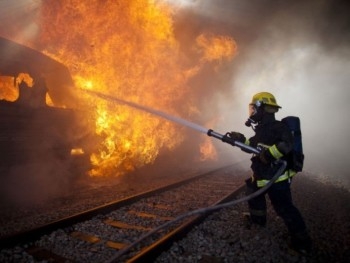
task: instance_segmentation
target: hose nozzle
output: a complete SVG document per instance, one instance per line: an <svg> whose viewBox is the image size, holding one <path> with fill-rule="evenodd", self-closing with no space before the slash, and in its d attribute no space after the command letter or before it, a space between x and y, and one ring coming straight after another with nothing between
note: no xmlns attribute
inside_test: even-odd
<svg viewBox="0 0 350 263"><path fill-rule="evenodd" d="M255 148L238 141L235 141L231 138L227 136L225 136L212 130L213 129L209 129L207 132L207 135L221 140L222 141L231 144L232 146L236 146L240 148L244 151L249 153L253 153L258 154L261 152L259 150Z"/></svg>

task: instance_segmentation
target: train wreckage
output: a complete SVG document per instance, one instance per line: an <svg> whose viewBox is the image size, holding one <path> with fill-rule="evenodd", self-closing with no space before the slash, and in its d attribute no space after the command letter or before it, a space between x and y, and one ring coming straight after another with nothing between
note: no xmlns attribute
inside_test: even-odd
<svg viewBox="0 0 350 263"><path fill-rule="evenodd" d="M88 170L90 165L88 143L90 135L77 106L78 103L73 94L74 83L68 69L62 64L35 50L4 38L0 38L0 161L0 173L5 173L18 166L31 164L44 165L51 165L55 169L67 171L71 174L76 175Z"/></svg>

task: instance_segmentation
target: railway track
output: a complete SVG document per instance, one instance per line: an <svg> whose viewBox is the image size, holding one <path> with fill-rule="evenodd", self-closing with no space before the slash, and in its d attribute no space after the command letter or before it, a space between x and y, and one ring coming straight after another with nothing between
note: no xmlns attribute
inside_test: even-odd
<svg viewBox="0 0 350 263"><path fill-rule="evenodd" d="M30 230L0 239L0 245L4 248L1 252L1 258L16 262L15 257L20 255L30 261L39 262L45 260L49 262L150 262L175 241L183 237L195 225L202 221L210 212L205 212L197 214L191 214L191 212L222 203L230 201L236 197L242 190L242 175L238 175L234 166L228 166L166 186L116 201Z"/></svg>

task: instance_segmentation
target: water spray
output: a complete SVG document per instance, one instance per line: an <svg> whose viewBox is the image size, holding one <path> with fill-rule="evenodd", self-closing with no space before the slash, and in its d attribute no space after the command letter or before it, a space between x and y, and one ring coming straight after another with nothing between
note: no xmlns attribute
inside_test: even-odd
<svg viewBox="0 0 350 263"><path fill-rule="evenodd" d="M103 94L99 92L88 90L83 90L93 96L94 95L111 102L114 103L124 104L129 106L152 114L182 125L203 133L227 143L240 148L246 152L258 154L260 151L255 148L238 141L236 141L229 137L221 134L211 129L208 129L202 126L179 117L173 116L158 110L153 109L136 103L123 100L109 95Z"/></svg>

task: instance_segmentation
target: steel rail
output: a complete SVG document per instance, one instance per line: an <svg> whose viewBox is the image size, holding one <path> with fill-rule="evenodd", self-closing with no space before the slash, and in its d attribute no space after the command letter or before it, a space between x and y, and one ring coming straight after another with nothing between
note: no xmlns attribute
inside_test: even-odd
<svg viewBox="0 0 350 263"><path fill-rule="evenodd" d="M200 178L211 174L231 166L230 165L225 167L221 167L202 174L197 175L174 183L157 188L147 191L125 198L94 208L48 223L29 230L22 231L17 233L6 236L0 237L0 247L5 248L11 247L25 243L33 242L41 237L61 228L66 228L70 226L90 219L97 215L106 214L124 206L129 205L144 198L152 196L180 186Z"/></svg>
<svg viewBox="0 0 350 263"><path fill-rule="evenodd" d="M130 263L143 262L152 262L163 252L171 247L173 243L181 239L187 235L194 227L198 225L205 220L208 216L215 211L209 211L202 214L195 215L188 219L175 229L150 245L146 248L143 248L141 252L126 261L126 262ZM214 206L232 201L234 199L243 192L245 188L245 183L230 193L220 200L211 205Z"/></svg>

